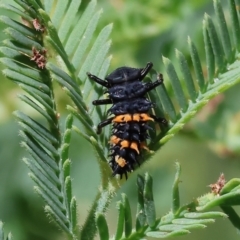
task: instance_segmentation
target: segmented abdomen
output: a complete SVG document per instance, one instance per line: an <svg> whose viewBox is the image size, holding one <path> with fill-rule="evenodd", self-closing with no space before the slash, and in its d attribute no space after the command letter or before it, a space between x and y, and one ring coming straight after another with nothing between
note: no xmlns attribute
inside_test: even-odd
<svg viewBox="0 0 240 240"><path fill-rule="evenodd" d="M128 114L118 115L114 117L113 122L114 122L112 130L112 134L110 138L110 145L111 145L110 149L111 153L110 165L113 171L113 174L119 174L122 176L124 173L127 179L127 172L132 172L136 164L140 165L139 158L141 154L142 149L148 150L146 145L146 141L149 136L147 132L150 128L147 123L150 120L154 120L146 113L135 113L133 114Z"/></svg>

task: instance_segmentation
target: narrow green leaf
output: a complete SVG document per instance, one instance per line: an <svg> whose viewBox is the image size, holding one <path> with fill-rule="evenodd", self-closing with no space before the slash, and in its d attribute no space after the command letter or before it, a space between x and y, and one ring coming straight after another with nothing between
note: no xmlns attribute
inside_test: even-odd
<svg viewBox="0 0 240 240"><path fill-rule="evenodd" d="M29 126L22 122L19 122L19 124L23 129L25 133L31 135L35 140L36 141L42 146L43 146L46 151L53 155L53 157L58 157L58 150L45 138L40 135Z"/></svg>
<svg viewBox="0 0 240 240"><path fill-rule="evenodd" d="M232 179L225 184L222 189L220 193L220 195L223 195L230 192L230 191L235 190L233 189L239 186L240 186L240 179L238 178L234 178Z"/></svg>
<svg viewBox="0 0 240 240"><path fill-rule="evenodd" d="M220 206L221 208L228 217L229 221L230 220L234 227L236 227L239 231L240 229L240 218L234 209L230 206Z"/></svg>
<svg viewBox="0 0 240 240"><path fill-rule="evenodd" d="M68 130L69 128L69 131L72 127L73 121L74 120L72 115L70 114L69 114L66 119L65 122L65 129ZM68 138L65 143L69 143L70 139Z"/></svg>
<svg viewBox="0 0 240 240"><path fill-rule="evenodd" d="M167 74L168 74L169 78L170 81L178 103L180 106L183 112L186 112L187 108L187 102L181 85L179 79L177 75L174 67L170 60L168 58L162 57L163 58L163 62L165 66Z"/></svg>
<svg viewBox="0 0 240 240"><path fill-rule="evenodd" d="M140 230L145 224L146 220L146 215L144 205L144 188L145 182L144 178L140 175L139 174L137 178L138 196L137 210L136 217L136 231Z"/></svg>
<svg viewBox="0 0 240 240"><path fill-rule="evenodd" d="M95 0L90 1L90 2L85 10L82 15L80 20L76 23L76 25L70 34L67 42L65 48L69 56L73 54L75 51L79 43L76 39L81 39L84 32L91 19L94 14L94 10L96 6L96 0Z"/></svg>
<svg viewBox="0 0 240 240"><path fill-rule="evenodd" d="M50 97L46 94L29 86L21 84L18 85L30 95L38 101L46 110L48 114L52 119L55 115L55 113L52 106L53 102L52 102Z"/></svg>
<svg viewBox="0 0 240 240"><path fill-rule="evenodd" d="M62 144L61 149L61 158L63 163L65 163L66 159L67 160L69 156L69 144Z"/></svg>
<svg viewBox="0 0 240 240"><path fill-rule="evenodd" d="M7 47L12 48L10 49L18 51L19 55L23 55L24 54L30 57L29 58L29 60L32 55L32 50L29 50L31 49L24 47L26 46L23 46L20 44L9 39L5 39L2 43Z"/></svg>
<svg viewBox="0 0 240 240"><path fill-rule="evenodd" d="M205 83L202 69L201 64L198 53L197 49L195 45L190 38L189 36L188 38L188 43L191 57L195 72L196 76L196 80L200 88L201 92L204 92L205 90Z"/></svg>
<svg viewBox="0 0 240 240"><path fill-rule="evenodd" d="M240 191L234 191L236 192L231 192L215 198L211 201L202 206L197 207L197 210L200 211L207 211L207 210L219 205L230 206L239 205L240 199Z"/></svg>
<svg viewBox="0 0 240 240"><path fill-rule="evenodd" d="M185 225L194 224L206 224L215 222L215 220L213 219L192 219L180 218L178 219L173 219L172 223L175 224Z"/></svg>
<svg viewBox="0 0 240 240"><path fill-rule="evenodd" d="M88 67L93 65L92 64L96 58L97 55L100 55L100 50L102 47L106 42L112 30L112 24L109 24L101 30L101 31L94 42L94 43L85 60L80 69L78 76L83 83L87 78L86 72L94 70L93 74L97 74L98 72L97 70L96 72L94 67ZM100 63L98 60L97 64L101 65L103 61L102 58ZM105 74L104 75L105 77Z"/></svg>
<svg viewBox="0 0 240 240"><path fill-rule="evenodd" d="M43 199L54 211L58 216L62 218L63 221L67 224L68 222L66 216L64 215L65 209L64 210L62 203L50 192L45 186L33 173L28 173L29 177L38 185L33 187L35 188L34 189Z"/></svg>
<svg viewBox="0 0 240 240"><path fill-rule="evenodd" d="M117 230L115 236L115 240L117 240L121 239L123 233L124 227L124 221L125 217L124 208L123 204L119 201L118 203L117 201L118 217Z"/></svg>
<svg viewBox="0 0 240 240"><path fill-rule="evenodd" d="M83 56L89 45L92 38L92 36L95 30L99 19L102 12L102 11L97 12L99 13L94 14L88 25L86 30L84 33L84 35L80 41L80 42L76 50L72 59L72 62L75 68L78 68L78 65L79 67Z"/></svg>
<svg viewBox="0 0 240 240"><path fill-rule="evenodd" d="M122 196L122 203L124 208L125 220L125 237L131 236L130 235L132 231L132 221L131 210L129 202L127 197L126 194L123 193Z"/></svg>
<svg viewBox="0 0 240 240"><path fill-rule="evenodd" d="M170 233L164 232L149 232L148 231L147 236L157 238L165 238L177 236L185 235L190 233L191 232L185 229L180 229L182 230L178 230Z"/></svg>
<svg viewBox="0 0 240 240"><path fill-rule="evenodd" d="M46 138L46 140L48 140L53 143L56 144L58 143L58 140L53 136L52 136L51 132L42 125L37 122L33 119L23 113L19 111L14 111L14 113L13 113L19 120L27 125L32 128L36 132L42 136Z"/></svg>
<svg viewBox="0 0 240 240"><path fill-rule="evenodd" d="M63 139L64 144L69 144L71 140L71 129L68 129L64 132Z"/></svg>
<svg viewBox="0 0 240 240"><path fill-rule="evenodd" d="M205 225L201 224L190 224L186 225L174 224L170 224L166 225L160 226L160 231L165 231L170 232L184 229L188 230L195 229L200 229L198 228L202 229L206 227Z"/></svg>
<svg viewBox="0 0 240 240"><path fill-rule="evenodd" d="M1 9L5 9L11 12L16 14L18 16L23 17L21 18L25 19L30 22L31 21L34 19L26 13L15 7L11 5L2 3L1 2L0 7Z"/></svg>
<svg viewBox="0 0 240 240"><path fill-rule="evenodd" d="M209 35L215 58L216 64L217 65L219 70L221 71L224 68L225 64L225 57L224 55L222 46L217 35L217 33L213 22L210 16L206 14L205 14L204 18L205 18L207 30L208 30Z"/></svg>
<svg viewBox="0 0 240 240"><path fill-rule="evenodd" d="M13 71L9 69L4 69L3 72L3 74L12 80L19 84L20 83L30 86L43 92L49 94L50 92L50 90L48 86L37 81L33 80L33 79L26 76L15 71Z"/></svg>
<svg viewBox="0 0 240 240"><path fill-rule="evenodd" d="M10 58L3 57L5 58L0 58L0 61L6 66L10 69L11 69L23 75L39 82L43 85L43 89L44 88L48 87L44 84L43 83L44 80L48 79L48 76L44 75L43 73L36 69L32 68L31 68L27 65L15 60L13 60Z"/></svg>
<svg viewBox="0 0 240 240"><path fill-rule="evenodd" d="M19 98L23 101L29 105L34 109L40 113L43 117L45 117L47 121L51 122L52 120L45 110L36 103L34 102L29 98L25 95L18 95Z"/></svg>
<svg viewBox="0 0 240 240"><path fill-rule="evenodd" d="M81 0L72 0L69 5L65 13L65 15L63 19L61 19L62 21L60 28L58 32L59 33L59 37L63 43L64 41L65 43L67 36L68 38L69 32L69 28L70 26L74 26L75 28L75 18L79 8L81 4Z"/></svg>
<svg viewBox="0 0 240 240"><path fill-rule="evenodd" d="M41 1L37 0L28 0L28 4L30 5L32 9L35 8L33 9L38 10L40 8L42 8L42 4ZM29 9L29 6L28 7Z"/></svg>
<svg viewBox="0 0 240 240"><path fill-rule="evenodd" d="M172 237L185 235L190 233L191 232L185 229L180 229L182 230L177 230L172 232L168 234L166 234L166 238L168 238Z"/></svg>
<svg viewBox="0 0 240 240"><path fill-rule="evenodd" d="M60 184L58 177L55 172L54 172L47 166L43 164L39 163L39 161L35 159L34 160L25 158L23 158L24 163L28 166L31 171L37 176L38 171L39 173L39 174L44 176L47 180L49 183L49 181L53 183L54 186L56 186L56 194L54 195L60 195L60 194L57 188L61 185ZM46 168L43 168L44 167Z"/></svg>
<svg viewBox="0 0 240 240"><path fill-rule="evenodd" d="M39 50L42 50L42 46L37 42L25 36L21 33L20 32L15 30L11 28L7 28L3 31L13 39L16 40L16 41L24 46L28 47L28 48L32 49L32 47L34 47Z"/></svg>
<svg viewBox="0 0 240 240"><path fill-rule="evenodd" d="M41 9L38 10L38 11L41 17L42 22L43 20L44 27L47 27L49 23L52 23L50 16L47 14L45 10ZM56 35L57 33L56 29L53 27L55 32L54 34ZM50 30L53 31L53 29ZM51 24L50 26L52 26Z"/></svg>
<svg viewBox="0 0 240 240"><path fill-rule="evenodd" d="M107 161L104 155L103 149L99 144L97 140L92 136L91 135L90 140L94 148L96 153L97 153L98 159L102 161L107 162Z"/></svg>
<svg viewBox="0 0 240 240"><path fill-rule="evenodd" d="M68 229L68 224L63 217L58 215L50 206L45 206L45 208L44 209L47 214L51 220L55 222L57 226L58 226L64 231L70 234L69 227Z"/></svg>
<svg viewBox="0 0 240 240"><path fill-rule="evenodd" d="M61 57L63 61L63 62L64 63L60 62L61 63L61 67L67 71L73 72L75 71L73 66L69 61L68 57L65 52L61 47L62 47L61 43L57 44L55 40L54 39L49 37L50 36L46 36L45 38L46 44L48 44L52 46L55 50ZM72 76L73 78L73 75Z"/></svg>
<svg viewBox="0 0 240 240"><path fill-rule="evenodd" d="M13 20L10 18L6 16L0 16L0 22L1 22L18 31L24 35L34 38L36 37L36 31L32 30L34 29L29 28L26 26L18 22Z"/></svg>
<svg viewBox="0 0 240 240"><path fill-rule="evenodd" d="M29 5L27 2L20 0L14 0L17 4L21 6L25 11L26 12L33 18L37 18L37 14L35 10L31 7L31 2Z"/></svg>
<svg viewBox="0 0 240 240"><path fill-rule="evenodd" d="M44 8L46 12L50 15L53 15L51 13L53 9L54 0L44 0Z"/></svg>
<svg viewBox="0 0 240 240"><path fill-rule="evenodd" d="M176 162L176 173L174 182L173 186L172 199L172 209L174 214L177 214L180 207L180 203L179 188L180 175L181 171L181 167L179 163L180 162Z"/></svg>
<svg viewBox="0 0 240 240"><path fill-rule="evenodd" d="M151 176L147 173L146 172L144 179L144 192L143 190L144 207L146 216L146 220L147 220L149 226L152 227L155 225L156 215L155 205L154 202L152 189L153 187L153 181Z"/></svg>
<svg viewBox="0 0 240 240"><path fill-rule="evenodd" d="M110 65L110 63L112 56L108 56L104 61L102 65L98 76L101 78L105 78L108 69ZM104 128L103 134L101 134L100 139L101 137L102 145L104 146L108 146L109 137L110 133L110 127L109 125ZM93 111L92 115L92 119L96 120L98 119L99 121L99 117L97 117L97 111ZM106 109L109 107L106 105L104 106L102 106L102 112L105 113L106 113ZM109 149L105 148L105 154L107 154L108 150ZM101 115L100 118L101 120ZM99 123L94 123L97 124Z"/></svg>
<svg viewBox="0 0 240 240"><path fill-rule="evenodd" d="M211 84L212 83L214 82L215 68L215 64L214 53L212 48L211 43L207 29L206 22L207 21L203 20L203 33L204 43L206 58L206 64L208 75L208 80Z"/></svg>
<svg viewBox="0 0 240 240"><path fill-rule="evenodd" d="M30 95L34 98L35 98L45 107L49 114L52 112L53 112L53 103L51 98L46 93L42 92L42 91L30 86L21 83L18 85Z"/></svg>
<svg viewBox="0 0 240 240"><path fill-rule="evenodd" d="M58 173L58 166L54 160L48 154L34 139L30 138L21 132L20 133L25 140L28 147L43 161L47 164L57 173Z"/></svg>
<svg viewBox="0 0 240 240"><path fill-rule="evenodd" d="M13 49L6 47L2 47L4 46L0 47L0 52L6 57L13 59L18 57L22 54L18 53L20 52Z"/></svg>
<svg viewBox="0 0 240 240"><path fill-rule="evenodd" d="M37 170L33 168L31 164L28 164L26 161L26 163L31 171L33 172L28 174L30 175L29 176L35 183L41 191L41 196L47 204L57 209L58 209L58 211L64 212L65 210L62 203L62 198L61 193L57 190L53 184L49 184L50 183L49 181L45 179L46 182L43 182L43 178L39 171L35 171ZM53 188L50 186L51 185L53 186Z"/></svg>
<svg viewBox="0 0 240 240"><path fill-rule="evenodd" d="M90 72L92 72L92 69L95 69L96 72L99 73L101 66L108 52L110 47L111 41L109 41L101 47L99 52L95 58L95 59L92 64ZM83 91L83 97L84 99L88 98L88 102L91 102L97 98L98 98L98 95L96 91L92 91L91 81L85 81L85 83ZM91 91L91 96L90 94Z"/></svg>
<svg viewBox="0 0 240 240"><path fill-rule="evenodd" d="M185 218L198 219L214 218L221 217L226 217L227 219L227 215L221 212L204 212L200 213L196 212L188 212L190 213L185 213L184 216Z"/></svg>
<svg viewBox="0 0 240 240"><path fill-rule="evenodd" d="M185 57L181 52L176 49L176 55L179 62L180 69L182 73L184 81L185 81L188 92L191 100L194 102L196 101L197 93L195 88L194 83L189 67L187 63L187 61Z"/></svg>
<svg viewBox="0 0 240 240"><path fill-rule="evenodd" d="M31 149L29 147L26 143L22 143L22 145L30 154L33 157L34 161L30 159L28 159L28 162L32 162L30 163L37 166L36 167L40 166L40 167L44 172L45 175L58 187L60 186L58 176L57 177L58 172L56 172L50 167L48 163L46 163L43 159L39 158L39 156Z"/></svg>
<svg viewBox="0 0 240 240"><path fill-rule="evenodd" d="M167 234L167 232L161 232L153 231L151 232L152 231L148 232L145 234L149 237L156 238L165 238Z"/></svg>
<svg viewBox="0 0 240 240"><path fill-rule="evenodd" d="M78 232L77 219L77 204L76 199L77 198L73 197L70 204L70 211L71 215L70 213L71 218L70 221L71 219L72 232L78 233L76 232Z"/></svg>
<svg viewBox="0 0 240 240"><path fill-rule="evenodd" d="M231 45L230 38L226 22L221 4L219 1L220 0L213 0L215 13L216 15L219 27L221 40L222 40L223 48L227 61L230 62L233 60L232 46Z"/></svg>
<svg viewBox="0 0 240 240"><path fill-rule="evenodd" d="M97 225L100 238L100 240L108 240L109 238L109 232L107 224L105 217L102 213L97 213L96 216L96 223Z"/></svg>
<svg viewBox="0 0 240 240"><path fill-rule="evenodd" d="M64 182L69 175L70 177L70 172L71 162L68 158L64 163L63 166L63 172Z"/></svg>
<svg viewBox="0 0 240 240"><path fill-rule="evenodd" d="M79 134L83 134L82 133L88 138L85 138L90 140L89 136L90 134L90 136L94 136L94 138L97 138L97 136L94 130L89 124L89 122L84 119L86 118L83 118L82 114L79 114L77 110L70 106L67 106L67 109L82 123L86 131L89 135L87 135L81 131L80 130ZM73 129L76 130L76 129L77 128Z"/></svg>
<svg viewBox="0 0 240 240"><path fill-rule="evenodd" d="M104 60L102 66L101 64L101 68L99 72L99 76L100 78L104 78L106 75L109 68L112 57L112 55L109 56Z"/></svg>
<svg viewBox="0 0 240 240"><path fill-rule="evenodd" d="M160 97L156 89L154 89L149 92L148 91L148 96L153 103L154 105L155 103L153 110L154 114L159 117L164 117L164 112ZM152 80L153 79L155 79L158 77L154 77L157 75L155 74L156 75L151 75Z"/></svg>
<svg viewBox="0 0 240 240"><path fill-rule="evenodd" d="M81 96L82 95L80 89L79 91L79 87L73 79L64 71L50 62L46 64L47 69L48 69L57 76L61 78L65 81L66 81L66 84L68 84L74 88L77 93Z"/></svg>
<svg viewBox="0 0 240 240"><path fill-rule="evenodd" d="M55 10L53 15L52 17L52 21L54 25L58 29L62 23L64 18L64 16L68 8L69 2L70 1L57 1L55 6Z"/></svg>
<svg viewBox="0 0 240 240"><path fill-rule="evenodd" d="M164 85L165 84L163 84L159 86L157 91L159 92L159 95L164 109L166 113L169 117L172 122L176 122L177 120L176 112L172 102L170 98Z"/></svg>
<svg viewBox="0 0 240 240"><path fill-rule="evenodd" d="M233 35L234 46L236 46L239 52L240 48L240 40L239 42L240 36L240 29L238 15L237 11L237 7L234 0L229 0L228 3L229 3L230 15L231 22Z"/></svg>
<svg viewBox="0 0 240 240"><path fill-rule="evenodd" d="M31 162L36 165L37 164L43 169L44 169L45 174L49 177L48 178L52 180L56 185L57 187L61 186L59 184L59 179L57 177L57 173L53 171L53 169L43 160L25 143L22 143L22 145L30 154L34 159L35 160ZM27 160L30 161L32 160Z"/></svg>
<svg viewBox="0 0 240 240"><path fill-rule="evenodd" d="M40 8L44 8L44 6L41 0L35 0L38 5ZM32 0L32 1L33 1L34 0Z"/></svg>
<svg viewBox="0 0 240 240"><path fill-rule="evenodd" d="M65 185L66 197L67 203L66 203L69 208L70 208L70 204L72 199L72 185L70 176L67 176L65 180Z"/></svg>
<svg viewBox="0 0 240 240"><path fill-rule="evenodd" d="M51 74L52 78L60 84L70 97L72 100L76 105L82 115L82 119L83 118L90 123L92 123L93 124L86 109L85 103L84 102L81 96L76 90L77 89L69 85L68 84L68 83L61 78L55 75L55 74Z"/></svg>
<svg viewBox="0 0 240 240"><path fill-rule="evenodd" d="M53 46L55 50L59 53L63 60L66 65L72 67L69 61L62 44L59 38L57 31L55 27L52 23L51 21L48 21L46 26L48 30L49 36L46 36L45 39L48 42ZM44 18L48 18L48 16L44 10L43 12L42 8L39 12Z"/></svg>
<svg viewBox="0 0 240 240"><path fill-rule="evenodd" d="M91 141L90 136L86 134L79 128L75 126L73 126L73 130L86 140L90 143L91 143Z"/></svg>

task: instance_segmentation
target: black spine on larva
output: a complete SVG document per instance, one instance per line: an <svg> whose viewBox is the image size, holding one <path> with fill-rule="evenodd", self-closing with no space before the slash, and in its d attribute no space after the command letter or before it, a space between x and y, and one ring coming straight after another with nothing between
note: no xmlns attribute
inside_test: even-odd
<svg viewBox="0 0 240 240"><path fill-rule="evenodd" d="M101 122L98 126L98 131L100 134L101 128L113 122L112 130L112 134L110 138L110 159L109 163L112 169L114 175L118 174L122 177L123 174L127 179L127 173L133 171L136 165L140 165L140 157L142 149L147 149L146 145L146 141L149 137L148 133L149 127L147 122L150 120L156 120L166 124L166 119L156 117L156 116L148 114L149 110L153 107L153 103L146 98L146 93L159 85L163 82L163 79L159 79L155 82L145 83L141 82L152 67L152 63L148 63L146 67L138 69L127 67L122 67L117 69L107 76L104 80L100 79L94 75L88 73L89 78L90 78L99 84L107 88L107 92L109 95L109 99L95 100L92 104L97 105L108 104L113 103L112 107L108 110L108 114L111 114L115 116Z"/></svg>

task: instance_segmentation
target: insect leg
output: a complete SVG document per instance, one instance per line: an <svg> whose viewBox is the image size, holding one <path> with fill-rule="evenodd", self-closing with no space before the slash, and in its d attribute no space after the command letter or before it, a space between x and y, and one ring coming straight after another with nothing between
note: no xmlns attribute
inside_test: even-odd
<svg viewBox="0 0 240 240"><path fill-rule="evenodd" d="M143 80L147 74L151 69L153 65L153 63L152 62L148 62L145 68L143 70L142 68L140 80Z"/></svg>
<svg viewBox="0 0 240 240"><path fill-rule="evenodd" d="M167 120L165 118L154 116L156 115L150 114L149 115L150 117L154 119L155 122L161 123L165 125L167 125Z"/></svg>
<svg viewBox="0 0 240 240"><path fill-rule="evenodd" d="M115 117L110 117L112 118L109 118L99 123L97 127L97 134L100 134L103 127L104 127L112 123L112 121L114 118Z"/></svg>
<svg viewBox="0 0 240 240"><path fill-rule="evenodd" d="M103 80L92 74L88 72L87 73L88 77L92 80L93 80L97 83L107 88L109 88L109 85L107 81Z"/></svg>
<svg viewBox="0 0 240 240"><path fill-rule="evenodd" d="M163 83L163 75L161 74L159 74L157 81L148 83L144 86L144 94L150 91Z"/></svg>
<svg viewBox="0 0 240 240"><path fill-rule="evenodd" d="M91 103L94 105L99 105L112 104L112 103L111 99L98 99L100 100L95 100Z"/></svg>

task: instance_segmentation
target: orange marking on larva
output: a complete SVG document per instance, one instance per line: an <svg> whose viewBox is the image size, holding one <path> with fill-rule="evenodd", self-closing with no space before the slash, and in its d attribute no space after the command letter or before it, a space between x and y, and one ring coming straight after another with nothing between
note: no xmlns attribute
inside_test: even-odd
<svg viewBox="0 0 240 240"><path fill-rule="evenodd" d="M153 121L155 120L148 115L149 114L143 113L141 114L140 115L141 121Z"/></svg>
<svg viewBox="0 0 240 240"><path fill-rule="evenodd" d="M126 160L123 158L121 156L120 158L118 154L116 157L115 155L115 161L119 166L123 168L126 164Z"/></svg>
<svg viewBox="0 0 240 240"><path fill-rule="evenodd" d="M123 140L122 142L121 140L120 146L121 144L121 149L124 148L125 148L129 147L129 141L127 140Z"/></svg>
<svg viewBox="0 0 240 240"><path fill-rule="evenodd" d="M113 122L118 122L116 123L123 122L127 122L132 120L132 116L130 114L127 114L123 115L119 115L115 117L112 121Z"/></svg>
<svg viewBox="0 0 240 240"><path fill-rule="evenodd" d="M133 121L138 121L139 123L140 119L140 114L136 113L137 114L133 114Z"/></svg>
<svg viewBox="0 0 240 240"><path fill-rule="evenodd" d="M127 114L125 115L124 116L124 120L125 122L132 121L132 115L128 114Z"/></svg>
<svg viewBox="0 0 240 240"><path fill-rule="evenodd" d="M132 142L130 146L131 149L133 149L139 154L138 144L136 142Z"/></svg>
<svg viewBox="0 0 240 240"><path fill-rule="evenodd" d="M141 142L140 144L140 148L144 149L148 151L150 151L150 150L147 146L145 142Z"/></svg>
<svg viewBox="0 0 240 240"><path fill-rule="evenodd" d="M112 136L111 137L109 143L114 144L118 144L121 139L114 135Z"/></svg>

